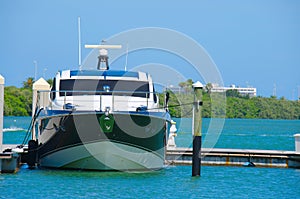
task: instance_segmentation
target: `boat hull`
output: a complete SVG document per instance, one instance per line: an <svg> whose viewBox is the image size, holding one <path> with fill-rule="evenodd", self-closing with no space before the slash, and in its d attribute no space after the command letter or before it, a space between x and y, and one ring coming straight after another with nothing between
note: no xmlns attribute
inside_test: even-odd
<svg viewBox="0 0 300 199"><path fill-rule="evenodd" d="M93 112L91 113L74 113L53 115L41 117L39 121L40 130L37 160L39 166L46 167L65 169L102 170L119 170L123 171L140 170L151 170L163 168L165 155L165 141L167 136L166 125L168 121L166 117L166 113L159 114L144 113L114 113L107 116L102 112Z"/></svg>
<svg viewBox="0 0 300 199"><path fill-rule="evenodd" d="M125 144L116 143L108 141L101 141L98 142L75 146L57 151L40 159L40 165L44 167L58 168L63 169L71 169L94 170L114 170L127 171L136 170L134 171L143 170L152 170L159 169L163 167L163 157L156 153L151 152L132 146Z"/></svg>

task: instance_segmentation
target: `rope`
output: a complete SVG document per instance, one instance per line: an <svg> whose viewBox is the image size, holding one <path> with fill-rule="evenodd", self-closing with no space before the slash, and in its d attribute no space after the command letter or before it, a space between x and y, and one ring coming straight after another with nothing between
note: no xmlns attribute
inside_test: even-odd
<svg viewBox="0 0 300 199"><path fill-rule="evenodd" d="M181 117L185 117L189 115L190 115L190 114L193 110L193 108L191 108L190 111L186 112L183 116L182 114Z"/></svg>
<svg viewBox="0 0 300 199"><path fill-rule="evenodd" d="M67 116L64 116L60 122L59 127L58 127L56 132L54 133L56 133L63 128L61 127L64 126L66 121L71 115L73 112L74 111L70 112ZM43 145L39 145L35 150L39 150L42 146L43 148ZM63 140L59 138L58 141L59 139L61 143L62 141ZM59 135L62 136L62 134ZM55 128L54 126L53 128Z"/></svg>
<svg viewBox="0 0 300 199"><path fill-rule="evenodd" d="M44 108L40 108L39 110L37 109L35 110L34 117L32 119L28 128L25 136L22 143L22 147L25 143L27 143L28 140L30 135L30 132L32 132L32 130L34 127L33 125L35 121L39 115L40 113L43 109ZM36 111L38 110L38 112Z"/></svg>
<svg viewBox="0 0 300 199"><path fill-rule="evenodd" d="M194 104L194 102L190 102L190 103L179 104L166 106L164 107L152 108L146 109L148 110L152 110L164 108L170 108L182 106L190 105Z"/></svg>
<svg viewBox="0 0 300 199"><path fill-rule="evenodd" d="M167 107L175 107L182 106L191 105L195 103L193 102L189 102L191 103L178 104L170 106Z"/></svg>

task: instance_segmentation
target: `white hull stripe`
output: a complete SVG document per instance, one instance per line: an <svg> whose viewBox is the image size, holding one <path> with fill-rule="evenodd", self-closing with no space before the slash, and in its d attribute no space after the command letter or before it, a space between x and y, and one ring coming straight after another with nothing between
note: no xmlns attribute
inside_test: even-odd
<svg viewBox="0 0 300 199"><path fill-rule="evenodd" d="M83 145L76 146L58 151L50 154L40 159L40 166L57 168L70 169L102 170L145 170L158 169L163 167L164 161L163 157L158 156L156 152L151 152L135 147L118 143L114 143L109 141L102 141L100 142L90 143Z"/></svg>

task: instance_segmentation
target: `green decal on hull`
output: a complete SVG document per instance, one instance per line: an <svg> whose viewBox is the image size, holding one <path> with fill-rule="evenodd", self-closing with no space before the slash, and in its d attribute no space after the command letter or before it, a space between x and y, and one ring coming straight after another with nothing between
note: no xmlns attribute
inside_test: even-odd
<svg viewBox="0 0 300 199"><path fill-rule="evenodd" d="M106 133L111 133L113 130L114 123L114 119L112 115L105 116L107 115L102 115L99 119L100 126L103 132Z"/></svg>

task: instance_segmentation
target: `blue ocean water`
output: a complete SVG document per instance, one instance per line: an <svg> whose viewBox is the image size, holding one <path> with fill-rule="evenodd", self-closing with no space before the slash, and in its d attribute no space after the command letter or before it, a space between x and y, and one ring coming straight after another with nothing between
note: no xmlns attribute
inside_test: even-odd
<svg viewBox="0 0 300 199"><path fill-rule="evenodd" d="M22 143L25 136L31 120L31 117L17 117L7 116L9 117L4 117L3 126L3 143L6 144L20 144Z"/></svg>
<svg viewBox="0 0 300 199"><path fill-rule="evenodd" d="M234 167L212 166L203 166L201 169L201 177L191 177L191 166L169 166L162 170L144 173L108 172L71 171L39 169L30 170L23 165L17 174L0 174L0 198L300 198L300 170L294 169ZM232 119L226 121L222 133L217 142L216 147L223 148L246 148L265 149L294 150L294 141L293 134L300 132L300 121L280 120L240 120ZM4 143L20 143L23 139L23 137L30 121L29 117L5 117L4 122ZM176 139L177 146L189 146L191 141L191 123L190 119L176 119L178 128L178 135ZM209 123L209 119L204 119L203 124L203 139L205 139L206 130Z"/></svg>
<svg viewBox="0 0 300 199"><path fill-rule="evenodd" d="M217 139L217 141L213 148L223 148L246 149L255 149L278 150L287 150L294 151L295 147L294 134L300 133L300 120L280 120L258 119L226 119L220 135ZM175 118L177 129L176 145L179 147L192 147L192 135L191 131L192 122L190 118ZM210 121L210 119L204 118L202 128L202 142L205 144L208 129Z"/></svg>
<svg viewBox="0 0 300 199"><path fill-rule="evenodd" d="M191 167L187 166L172 166L162 170L148 173L101 172L73 171L49 170L29 170L25 168L21 169L18 174L0 174L0 189L1 193L0 198L147 198L241 198L299 198L300 194L299 184L300 180L300 171L295 169L253 168L237 167L203 166L201 170L201 177L191 177Z"/></svg>

